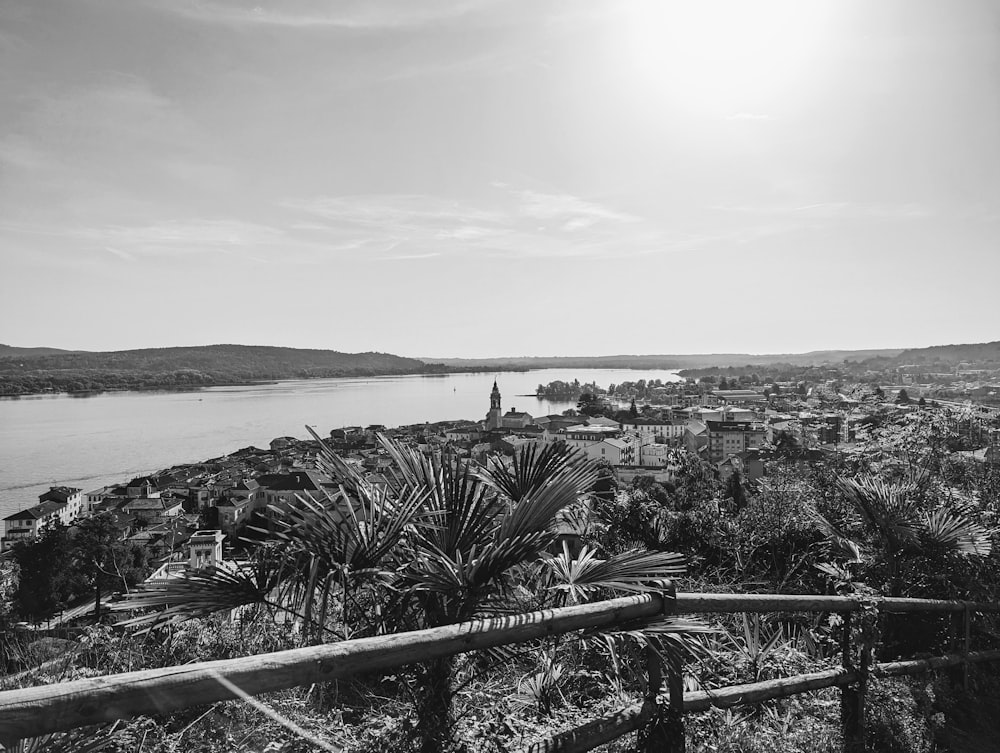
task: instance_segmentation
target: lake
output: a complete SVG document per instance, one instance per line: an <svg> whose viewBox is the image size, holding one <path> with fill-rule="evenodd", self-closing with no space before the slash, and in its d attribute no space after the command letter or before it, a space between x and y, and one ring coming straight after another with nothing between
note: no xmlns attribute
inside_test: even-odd
<svg viewBox="0 0 1000 753"><path fill-rule="evenodd" d="M382 424L388 426L461 419L480 420L486 415L494 377L498 380L504 413L513 407L537 416L560 412L575 404L536 399L536 386L556 380L594 382L601 386L639 380L683 381L675 371L592 369L549 369L524 372L397 376L283 381L271 384L210 388L195 392L118 392L84 396L52 395L0 399L0 518L36 503L39 495L52 485L68 485L89 490L178 464L218 457L249 445L264 447L276 436L309 437L305 425L312 425L321 436L340 426Z"/></svg>

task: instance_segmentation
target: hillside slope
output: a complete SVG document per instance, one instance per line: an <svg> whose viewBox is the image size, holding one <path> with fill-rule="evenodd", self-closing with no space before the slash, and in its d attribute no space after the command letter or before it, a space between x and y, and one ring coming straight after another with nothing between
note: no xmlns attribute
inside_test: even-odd
<svg viewBox="0 0 1000 753"><path fill-rule="evenodd" d="M0 394L13 395L58 391L73 392L100 390L184 388L280 379L382 375L426 372L430 368L418 360L381 353L345 353L327 350L309 350L267 346L214 345L208 346L145 349L110 352L85 352L15 357L0 360Z"/></svg>

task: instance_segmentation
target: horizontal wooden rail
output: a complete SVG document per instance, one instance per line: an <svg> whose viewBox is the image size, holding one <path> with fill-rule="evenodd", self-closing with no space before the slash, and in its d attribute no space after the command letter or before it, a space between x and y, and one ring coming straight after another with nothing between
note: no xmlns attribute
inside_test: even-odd
<svg viewBox="0 0 1000 753"><path fill-rule="evenodd" d="M889 662L877 665L877 672L882 675L893 676L914 674L971 663L979 663L993 661L1000 661L1000 650L990 650L966 654L952 654L936 657L903 661Z"/></svg>
<svg viewBox="0 0 1000 753"><path fill-rule="evenodd" d="M844 686L859 681L859 672L839 668L830 670L767 681L730 686L709 691L699 691L684 695L683 712L703 711L713 707L726 708L737 705L759 703L828 687ZM535 743L527 749L528 753L583 753L626 734L640 729L653 718L653 707L648 703L633 705L609 715Z"/></svg>
<svg viewBox="0 0 1000 753"><path fill-rule="evenodd" d="M724 708L740 705L750 705L831 687L845 687L861 680L861 672L841 668L817 672L684 694L683 709L685 713L705 711L713 707ZM653 719L653 707L648 703L633 705L533 744L527 749L528 753L583 753L631 732L638 730ZM1000 660L1000 649L963 655L954 654L918 660L883 663L876 665L876 675L891 676L916 674L963 664Z"/></svg>
<svg viewBox="0 0 1000 753"><path fill-rule="evenodd" d="M431 629L373 637L233 659L139 671L16 690L0 691L0 741L10 741L143 714L160 714L237 697L232 687L251 695L336 679L356 674L387 670L411 663L578 630L612 627L666 612L686 613L819 611L850 612L863 608L863 601L852 597L796 595L675 594L670 586L662 594L645 594L571 607L475 621ZM877 609L890 612L1000 612L1000 604L914 599L876 599ZM617 728L617 737L627 725L641 726L644 720L639 711L587 724L591 741ZM952 664L936 664L947 657L892 664L893 672L909 673ZM772 682L822 682L818 677L805 676ZM970 661L995 660L990 651L982 653ZM728 698L729 689L711 692L716 700ZM750 686L738 686L737 695L758 692ZM830 677L844 678L846 670L831 670ZM804 691L784 689L777 697ZM566 747L559 750L589 749Z"/></svg>
<svg viewBox="0 0 1000 753"><path fill-rule="evenodd" d="M221 677L246 693L253 695L375 671L475 650L532 640L549 635L610 626L663 613L672 607L672 592L664 595L643 594L577 606L481 620L423 630L372 637L238 658L118 674L63 683L0 692L0 741L10 741L143 714L159 714L237 697L217 679Z"/></svg>
<svg viewBox="0 0 1000 753"><path fill-rule="evenodd" d="M676 613L789 612L852 612L860 610L865 601L855 597L810 595L736 594L713 593L678 593L676 599ZM908 598L879 598L872 600L879 610L886 613L943 612L1000 612L1000 603L990 603Z"/></svg>
<svg viewBox="0 0 1000 753"><path fill-rule="evenodd" d="M766 681L729 686L715 690L693 692L684 696L684 712L705 711L712 707L726 708L738 705L748 705L799 694L830 687L841 687L860 681L860 672L843 668L827 670Z"/></svg>

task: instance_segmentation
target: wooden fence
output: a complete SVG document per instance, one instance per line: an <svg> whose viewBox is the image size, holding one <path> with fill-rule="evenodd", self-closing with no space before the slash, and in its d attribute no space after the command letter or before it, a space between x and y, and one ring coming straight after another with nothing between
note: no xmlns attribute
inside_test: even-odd
<svg viewBox="0 0 1000 753"><path fill-rule="evenodd" d="M871 670L882 675L903 675L961 666L967 674L969 664L1000 660L1000 650L970 652L971 620L976 613L1000 612L1000 604L901 598L867 600L851 597L799 595L755 595L676 593L669 587L660 594L643 594L576 606L480 620L442 627L359 639L233 659L153 669L0 692L0 741L9 747L21 739L144 714L160 714L239 697L239 693L253 695L366 673L390 670L403 665L486 648L528 641L578 630L607 628L664 614L821 612L846 614L842 648L843 666L820 672L687 694L683 693L681 666L672 666L666 677L666 695L661 697L663 681L659 656L648 656L649 690L644 702L535 744L529 749L538 753L586 751L631 732L644 729L647 749L672 753L684 749L683 713L760 702L829 687L841 687L845 749L858 750L864 747L864 695ZM951 613L959 651L944 656L880 664L871 669L864 660L854 667L848 642L850 613L876 608L879 613Z"/></svg>

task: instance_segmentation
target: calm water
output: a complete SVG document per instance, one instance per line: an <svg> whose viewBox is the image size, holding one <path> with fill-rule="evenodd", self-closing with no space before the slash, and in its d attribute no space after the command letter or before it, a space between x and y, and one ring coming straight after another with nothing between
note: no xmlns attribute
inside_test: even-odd
<svg viewBox="0 0 1000 753"><path fill-rule="evenodd" d="M389 426L460 419L481 420L489 409L489 394L495 375L503 397L503 411L513 407L537 416L560 412L572 405L519 396L534 392L538 384L556 380L594 382L601 386L642 379L680 380L675 371L589 370L550 369L522 372L285 381L271 385L214 388L186 393L142 392L112 393L85 397L45 396L0 400L0 518L37 502L38 495L56 483L90 490L173 465L220 456L249 445L264 447L276 436L307 437L306 423L322 435L339 426L381 424Z"/></svg>

